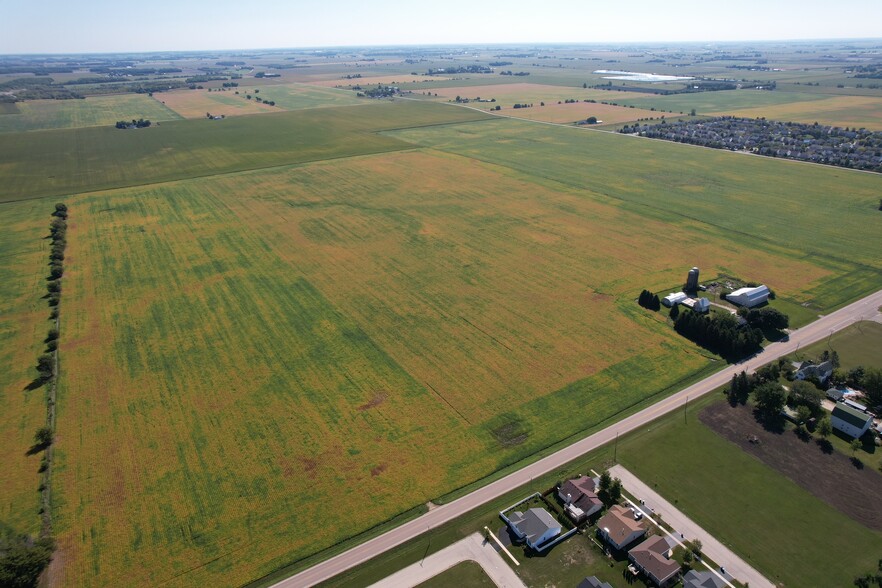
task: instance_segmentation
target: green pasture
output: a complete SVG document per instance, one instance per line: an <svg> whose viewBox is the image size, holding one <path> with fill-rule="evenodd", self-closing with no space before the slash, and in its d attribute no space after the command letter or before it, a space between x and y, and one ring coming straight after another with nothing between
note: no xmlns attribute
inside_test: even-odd
<svg viewBox="0 0 882 588"><path fill-rule="evenodd" d="M882 284L882 230L882 217L877 210L882 176L826 167L732 153L608 133L591 132L511 120L496 120L479 123L391 132L394 137L528 173L538 181L588 189L618 202L639 214L681 225L700 226L702 232L725 235L741 242L788 252L795 259L805 258L827 266L838 275L848 274L855 289L845 289L840 282L826 281L805 294L822 307L836 306Z"/></svg>
<svg viewBox="0 0 882 588"><path fill-rule="evenodd" d="M682 412L665 418L647 427L642 431L619 441L617 455L620 462L672 503L770 579L786 586L846 586L859 574L874 569L882 551L882 535L866 528L835 510L771 468L763 464L713 432L698 420L698 411L708 402L701 402L689 409L685 425Z"/></svg>
<svg viewBox="0 0 882 588"><path fill-rule="evenodd" d="M178 115L155 100L144 94L128 94L67 100L36 100L17 103L18 113L0 116L0 133L15 133L25 131L56 129L66 129L103 126L110 128L119 120L148 119L155 123L180 119Z"/></svg>
<svg viewBox="0 0 882 588"><path fill-rule="evenodd" d="M607 96L606 101L642 108L689 114L694 108L697 114L726 114L730 111L752 108L756 108L823 99L822 95L803 92L782 92L744 89L736 90L667 95L639 94L630 92L612 91L603 91Z"/></svg>
<svg viewBox="0 0 882 588"><path fill-rule="evenodd" d="M400 140L375 134L377 130L476 120L486 116L474 111L410 102L400 102L286 113L282 112L251 117L229 117L222 121L200 119L172 121L148 128L119 130L110 126L96 128L59 130L36 133L0 135L0 172L5 180L1 200L20 200L223 173L303 162L406 149L411 146Z"/></svg>

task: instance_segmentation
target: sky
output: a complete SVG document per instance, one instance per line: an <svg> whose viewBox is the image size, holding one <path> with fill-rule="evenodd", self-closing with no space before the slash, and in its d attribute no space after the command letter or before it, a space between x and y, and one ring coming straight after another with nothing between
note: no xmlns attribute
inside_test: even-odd
<svg viewBox="0 0 882 588"><path fill-rule="evenodd" d="M508 0L448 0L430 3L417 0L150 0L44 0L18 3L3 10L0 22L0 53L71 53L399 45L524 43L608 43L870 38L882 38L882 0L729 0L552 0L548 1Z"/></svg>

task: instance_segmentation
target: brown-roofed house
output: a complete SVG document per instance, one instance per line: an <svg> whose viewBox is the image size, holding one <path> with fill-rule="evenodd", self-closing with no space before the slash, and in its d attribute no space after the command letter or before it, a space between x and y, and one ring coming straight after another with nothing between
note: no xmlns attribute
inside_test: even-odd
<svg viewBox="0 0 882 588"><path fill-rule="evenodd" d="M635 520L633 509L619 505L613 505L604 516L598 520L597 527L602 538L616 549L622 549L645 534L645 528L642 522Z"/></svg>
<svg viewBox="0 0 882 588"><path fill-rule="evenodd" d="M589 517L602 509L603 504L595 493L596 482L593 478L585 476L565 481L558 489L558 495L565 505L565 510L570 518L577 523L581 523Z"/></svg>
<svg viewBox="0 0 882 588"><path fill-rule="evenodd" d="M663 588L677 579L680 567L677 561L670 559L671 548L666 538L662 536L657 535L647 539L629 551L628 557L631 562L657 586Z"/></svg>

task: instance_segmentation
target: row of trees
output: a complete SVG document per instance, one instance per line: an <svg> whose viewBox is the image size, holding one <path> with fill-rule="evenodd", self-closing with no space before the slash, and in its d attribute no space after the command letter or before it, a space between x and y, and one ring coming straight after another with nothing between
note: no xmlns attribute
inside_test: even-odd
<svg viewBox="0 0 882 588"><path fill-rule="evenodd" d="M755 308L751 308L741 307L738 311L738 315L744 318L750 326L765 330L782 330L789 327L789 316L776 309L771 307Z"/></svg>
<svg viewBox="0 0 882 588"><path fill-rule="evenodd" d="M641 291L641 292L638 298L638 304L642 307L655 311L660 310L661 306L659 297L655 294L645 289Z"/></svg>
<svg viewBox="0 0 882 588"><path fill-rule="evenodd" d="M115 126L118 129L143 128L150 127L152 123L150 120L141 118L137 119L133 119L130 121L117 121Z"/></svg>
<svg viewBox="0 0 882 588"><path fill-rule="evenodd" d="M752 354L759 350L764 337L761 329L749 327L739 327L737 319L730 315L713 314L708 316L690 312L683 312L675 319L674 328L678 333L729 360L739 359Z"/></svg>

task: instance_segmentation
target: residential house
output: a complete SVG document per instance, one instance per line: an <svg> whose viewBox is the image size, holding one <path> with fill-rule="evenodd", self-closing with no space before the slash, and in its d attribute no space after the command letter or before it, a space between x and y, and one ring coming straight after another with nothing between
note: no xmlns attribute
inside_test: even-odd
<svg viewBox="0 0 882 588"><path fill-rule="evenodd" d="M517 511L507 518L510 523L510 527L519 539L524 540L529 547L537 551L541 550L541 545L561 534L561 524L546 510L542 508L531 508L525 513Z"/></svg>
<svg viewBox="0 0 882 588"><path fill-rule="evenodd" d="M597 523L598 532L603 539L613 547L620 550L626 547L644 535L646 531L644 524L640 521L636 520L634 510L620 505L612 505L604 516L599 519Z"/></svg>
<svg viewBox="0 0 882 588"><path fill-rule="evenodd" d="M873 420L872 416L843 403L837 403L834 408L831 415L831 424L834 429L838 430L851 437L856 438L860 437L872 426Z"/></svg>
<svg viewBox="0 0 882 588"><path fill-rule="evenodd" d="M613 588L609 583L600 581L596 576L591 576L585 578L578 586L577 588Z"/></svg>
<svg viewBox="0 0 882 588"><path fill-rule="evenodd" d="M671 553L671 547L666 538L658 534L647 539L629 551L628 557L637 569L647 576L650 581L658 587L663 588L673 583L677 579L680 569L679 563L675 560L670 559Z"/></svg>
<svg viewBox="0 0 882 588"><path fill-rule="evenodd" d="M767 302L770 294L769 288L764 285L753 287L749 287L741 288L734 291L726 296L726 300L731 303L750 308Z"/></svg>
<svg viewBox="0 0 882 588"><path fill-rule="evenodd" d="M595 492L597 481L589 476L582 476L575 479L567 480L558 489L558 495L565 505L564 510L577 525L602 509L603 504Z"/></svg>
<svg viewBox="0 0 882 588"><path fill-rule="evenodd" d="M809 361L804 361L797 366L796 374L795 375L796 379L802 380L813 377L817 378L819 382L823 383L832 375L833 369L832 362L826 361L819 364L815 364Z"/></svg>
<svg viewBox="0 0 882 588"><path fill-rule="evenodd" d="M699 571L691 570L683 576L683 588L726 588L726 582L716 574L710 571Z"/></svg>

